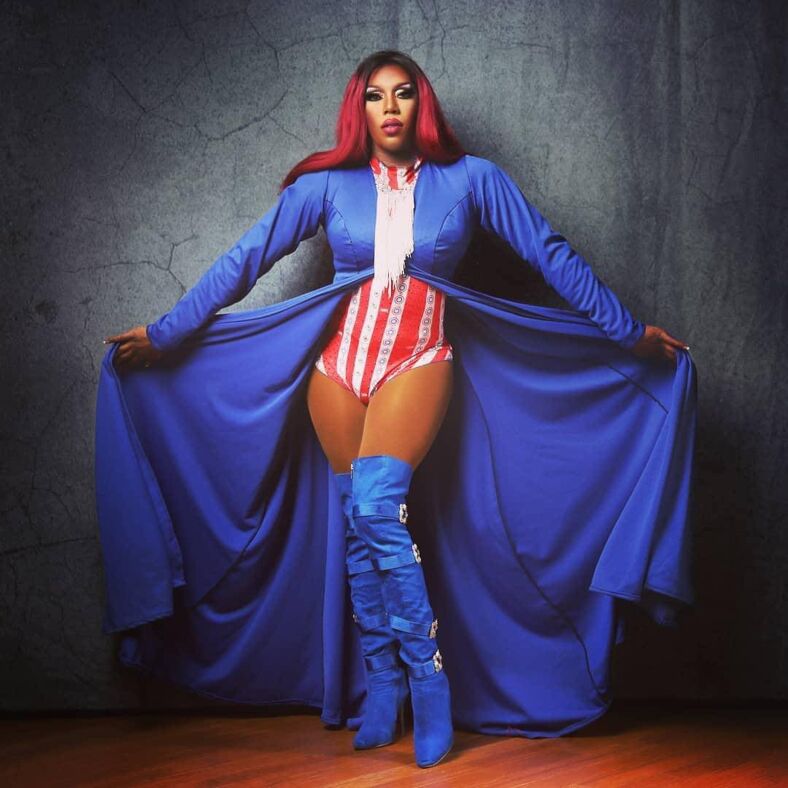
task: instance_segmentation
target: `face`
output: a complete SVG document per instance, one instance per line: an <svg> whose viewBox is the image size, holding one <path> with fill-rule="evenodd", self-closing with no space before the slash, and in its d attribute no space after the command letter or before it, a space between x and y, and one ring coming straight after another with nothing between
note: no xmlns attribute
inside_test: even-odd
<svg viewBox="0 0 788 788"><path fill-rule="evenodd" d="M366 87L365 101L367 124L371 140L372 154L389 164L411 164L416 154L414 141L418 99L415 84L411 82L408 72L398 65L387 64L380 67L371 74Z"/></svg>

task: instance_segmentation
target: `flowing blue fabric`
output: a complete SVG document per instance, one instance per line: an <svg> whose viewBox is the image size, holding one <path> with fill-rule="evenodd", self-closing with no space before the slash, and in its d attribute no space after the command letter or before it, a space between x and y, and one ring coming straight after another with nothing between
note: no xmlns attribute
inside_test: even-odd
<svg viewBox="0 0 788 788"><path fill-rule="evenodd" d="M451 686L455 726L486 733L537 737L565 735L602 715L612 702L610 667L613 646L623 640L626 602L634 603L661 625L676 627L681 610L692 604L690 511L697 394L696 370L688 351L677 351L677 364L637 357L629 349L645 330L498 165L469 154L451 165L425 162L415 189L414 250L404 269L447 293L445 329L454 350L454 391L443 425L410 484L408 526L419 546L433 608L440 623L440 647ZM342 507L329 467L307 413L306 387L314 362L330 335L332 318L347 293L373 274L376 190L369 166L304 174L282 192L276 204L162 317L147 327L152 344L168 353L150 368L116 372L113 345L104 356L96 399L96 490L107 594L103 631L121 633L119 658L125 664L211 697L252 704L301 703L319 707L323 721L335 724L358 712L364 691L363 664L347 588ZM534 306L484 294L451 281L474 231L479 226L501 236L573 306L569 309ZM322 226L334 254L335 277L329 285L262 309L216 315L217 310L241 299L272 265Z"/></svg>

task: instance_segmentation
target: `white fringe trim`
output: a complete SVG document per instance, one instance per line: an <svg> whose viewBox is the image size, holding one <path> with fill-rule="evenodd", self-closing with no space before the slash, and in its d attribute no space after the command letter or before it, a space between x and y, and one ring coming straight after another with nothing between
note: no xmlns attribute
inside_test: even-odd
<svg viewBox="0 0 788 788"><path fill-rule="evenodd" d="M374 255L374 271L373 282L375 286L384 287L390 292L404 272L405 260L414 250L413 229L414 207L414 188L419 175L417 163L416 175L410 183L404 184L400 189L391 189L386 180L386 168L384 164L380 175L375 176L377 188L377 201Z"/></svg>

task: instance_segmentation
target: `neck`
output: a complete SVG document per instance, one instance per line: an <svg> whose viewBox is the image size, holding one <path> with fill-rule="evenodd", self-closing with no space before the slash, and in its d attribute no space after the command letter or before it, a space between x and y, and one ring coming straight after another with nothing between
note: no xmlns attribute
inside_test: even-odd
<svg viewBox="0 0 788 788"><path fill-rule="evenodd" d="M409 167L415 164L418 157L416 153L412 152L407 152L391 153L386 151L382 151L374 146L371 154L380 161L385 166L392 167Z"/></svg>

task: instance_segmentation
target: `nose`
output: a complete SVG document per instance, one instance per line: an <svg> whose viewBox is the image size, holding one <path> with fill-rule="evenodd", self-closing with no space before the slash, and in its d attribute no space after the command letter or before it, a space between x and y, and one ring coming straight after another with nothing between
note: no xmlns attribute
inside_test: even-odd
<svg viewBox="0 0 788 788"><path fill-rule="evenodd" d="M384 108L384 113L393 112L398 114L399 110L396 96L392 93L390 97L386 101Z"/></svg>

